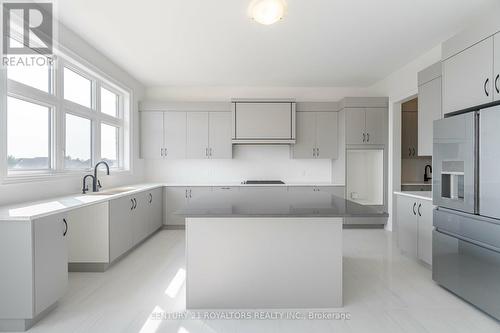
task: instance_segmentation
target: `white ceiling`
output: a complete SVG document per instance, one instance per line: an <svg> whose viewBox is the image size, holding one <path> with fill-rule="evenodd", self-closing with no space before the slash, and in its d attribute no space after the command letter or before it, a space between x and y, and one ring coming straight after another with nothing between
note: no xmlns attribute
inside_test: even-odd
<svg viewBox="0 0 500 333"><path fill-rule="evenodd" d="M248 0L65 0L58 2L59 17L61 21L147 86L221 85L234 86L366 86L376 82L462 29L498 4L499 0L288 0L288 15L283 21L271 26L262 26L247 17Z"/></svg>

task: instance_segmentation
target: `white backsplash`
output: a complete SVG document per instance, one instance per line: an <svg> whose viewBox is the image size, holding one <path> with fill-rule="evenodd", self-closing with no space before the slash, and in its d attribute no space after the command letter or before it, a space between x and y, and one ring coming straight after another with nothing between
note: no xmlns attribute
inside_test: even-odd
<svg viewBox="0 0 500 333"><path fill-rule="evenodd" d="M238 182L248 179L279 179L289 183L321 183L330 182L344 184L344 179L340 176L332 176L340 173L335 171L336 164L344 163L338 160L290 159L290 146L259 146L233 146L233 159L221 160L217 159L211 160L151 160L145 161L145 175L147 181L159 181L175 183L205 183Z"/></svg>

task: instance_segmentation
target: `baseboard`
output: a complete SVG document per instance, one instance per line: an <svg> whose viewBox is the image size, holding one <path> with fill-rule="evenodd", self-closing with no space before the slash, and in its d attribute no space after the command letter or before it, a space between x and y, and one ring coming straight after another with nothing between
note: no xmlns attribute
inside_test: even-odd
<svg viewBox="0 0 500 333"><path fill-rule="evenodd" d="M170 230L185 230L185 225L163 225L163 228L161 229Z"/></svg>
<svg viewBox="0 0 500 333"><path fill-rule="evenodd" d="M34 318L30 319L0 319L0 332L23 332L28 330L44 317L57 306L57 302L56 302L44 310Z"/></svg>

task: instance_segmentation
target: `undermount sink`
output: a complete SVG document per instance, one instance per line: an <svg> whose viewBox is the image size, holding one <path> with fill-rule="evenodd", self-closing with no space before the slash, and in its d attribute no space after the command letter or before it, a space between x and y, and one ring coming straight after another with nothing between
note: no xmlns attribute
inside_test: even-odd
<svg viewBox="0 0 500 333"><path fill-rule="evenodd" d="M121 188L117 188L106 190L102 190L98 192L90 192L87 194L92 195L112 195L119 194L135 190L138 188L134 187L119 187Z"/></svg>

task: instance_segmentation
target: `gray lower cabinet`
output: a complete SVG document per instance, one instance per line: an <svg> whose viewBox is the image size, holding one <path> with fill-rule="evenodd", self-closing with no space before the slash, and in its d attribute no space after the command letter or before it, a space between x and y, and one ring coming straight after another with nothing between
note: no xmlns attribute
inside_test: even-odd
<svg viewBox="0 0 500 333"><path fill-rule="evenodd" d="M397 210L398 246L402 252L409 256L417 258L431 265L432 265L432 233L433 227L432 223L433 209L432 201L427 200L423 200L401 195L397 195Z"/></svg>
<svg viewBox="0 0 500 333"><path fill-rule="evenodd" d="M142 192L127 196L109 201L109 211L110 263L142 241L162 226L163 189L160 188Z"/></svg>
<svg viewBox="0 0 500 333"><path fill-rule="evenodd" d="M110 245L110 262L111 262L118 258L132 247L133 239L133 230L135 229L133 225L132 214L135 204L131 196L127 196L109 201L109 213Z"/></svg>
<svg viewBox="0 0 500 333"><path fill-rule="evenodd" d="M37 315L54 303L64 294L68 283L68 250L66 236L69 231L65 214L56 214L33 221L34 235L33 241L34 251L34 293L35 305L34 310Z"/></svg>
<svg viewBox="0 0 500 333"><path fill-rule="evenodd" d="M63 213L23 222L19 221L2 222L0 226L0 274L2 283L0 285L0 330L14 331L25 330L31 327L42 314L57 302L65 292L68 282L68 252L66 236L69 231L66 215Z"/></svg>
<svg viewBox="0 0 500 333"><path fill-rule="evenodd" d="M195 200L201 196L207 194L212 191L212 187L206 186L208 187L166 187L166 194L167 198L166 201L167 205L166 209L167 213L167 225L180 226L185 225L185 216L177 214L178 210L188 205L190 201Z"/></svg>

